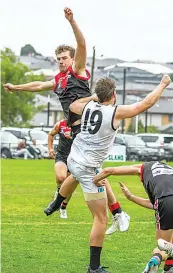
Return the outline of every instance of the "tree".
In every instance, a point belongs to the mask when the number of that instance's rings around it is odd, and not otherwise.
[[[20,55],[23,56],[28,56],[30,54],[42,56],[40,53],[37,53],[33,46],[29,44],[26,44],[25,46],[21,48],[21,50]]]
[[[147,126],[147,132],[150,133],[157,133],[159,132],[156,126],[152,125],[151,126]],[[127,129],[127,132],[132,133],[136,132],[135,131],[135,124],[133,120],[132,121],[129,125]],[[138,125],[138,133],[144,133],[145,131],[145,129],[141,120],[139,120]]]
[[[44,76],[32,76],[34,75],[25,76],[26,72],[30,71],[28,67],[23,64],[19,62],[18,58],[15,55],[9,48],[5,48],[5,50],[1,51],[1,116],[2,126],[28,126],[29,122],[38,111],[44,107],[36,107],[34,100],[35,96],[34,93],[28,92],[6,92],[3,87],[3,84],[8,83],[19,84],[28,82],[33,81],[44,81]]]

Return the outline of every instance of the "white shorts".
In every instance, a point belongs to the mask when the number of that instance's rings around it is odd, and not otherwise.
[[[107,198],[106,191],[105,187],[98,187],[94,184],[93,180],[94,176],[100,172],[102,168],[88,167],[81,165],[73,160],[71,157],[68,157],[67,162],[68,168],[71,173],[73,176],[80,184],[84,193],[100,194],[95,196],[100,196],[100,198],[97,197],[95,198],[94,199],[101,199],[101,195],[102,197],[103,198]],[[93,198],[91,199],[93,200]]]

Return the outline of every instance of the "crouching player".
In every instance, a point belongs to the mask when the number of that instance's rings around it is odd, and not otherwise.
[[[101,173],[94,177],[94,184],[100,185],[100,181],[110,175],[139,175],[149,199],[144,199],[139,197],[132,194],[126,186],[122,183],[120,183],[123,192],[127,199],[143,207],[155,210],[156,224],[156,238],[158,242],[158,247],[153,250],[153,255],[147,264],[143,272],[144,273],[156,273],[162,261],[165,261],[163,273],[173,273],[173,169],[172,167],[160,162],[147,162],[147,163],[129,166],[111,167],[103,169]]]

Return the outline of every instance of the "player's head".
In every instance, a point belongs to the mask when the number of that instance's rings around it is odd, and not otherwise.
[[[75,49],[73,47],[66,45],[61,45],[57,47],[55,51],[56,56],[58,63],[58,65],[60,72],[64,72],[65,73],[67,71],[68,67],[72,65],[74,60],[75,53]]]
[[[97,96],[100,103],[108,102],[108,104],[115,104],[116,100],[116,86],[115,81],[110,78],[106,77],[107,78],[102,78],[97,81],[95,88],[95,92]]]

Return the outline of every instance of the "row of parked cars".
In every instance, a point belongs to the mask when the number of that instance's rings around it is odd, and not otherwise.
[[[124,145],[126,148],[126,156],[127,160],[132,161],[139,161],[160,160],[173,161],[173,135],[165,134],[154,134],[146,133],[144,134],[131,135],[127,134],[117,134],[114,141],[114,145]],[[1,140],[1,157],[6,158],[13,158],[17,149],[19,142],[23,139],[25,139],[28,145],[32,145],[35,139],[35,147],[40,154],[42,158],[49,158],[48,149],[48,135],[47,135],[51,128],[40,128],[40,127],[32,129],[30,128],[23,128],[3,127],[0,132]],[[54,141],[54,147],[58,146],[58,135]]]
[[[119,134],[115,137],[114,144],[117,145],[125,145],[126,147],[126,156],[127,160],[132,161],[141,161],[160,160],[173,161],[173,135],[165,134],[155,134],[146,133],[142,134],[133,135],[123,134]]]

